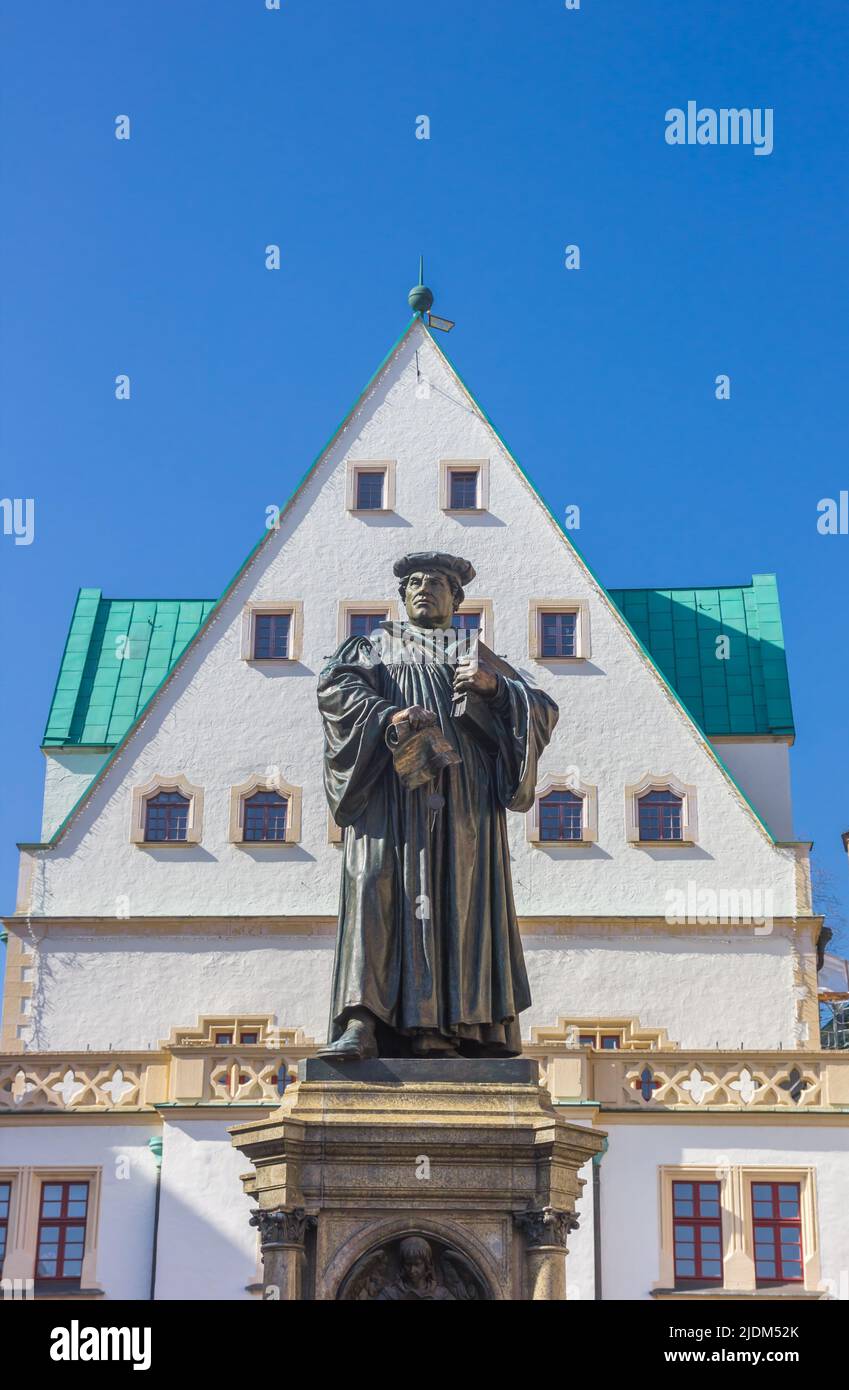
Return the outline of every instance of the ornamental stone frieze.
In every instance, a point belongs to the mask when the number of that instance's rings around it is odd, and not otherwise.
[[[778,1111],[790,1114],[849,1106],[849,1051],[686,1050],[664,1046],[602,1050],[555,1038],[527,1043],[522,1057],[538,1064],[543,1083],[556,1101],[593,1101],[599,1108],[678,1111]],[[242,1104],[273,1110],[299,1078],[308,1059],[315,1056],[318,1045],[310,1039],[283,1039],[278,1047],[264,1041],[254,1045],[224,1044],[196,1041],[164,1045],[158,1052],[21,1052],[0,1054],[0,1112],[13,1114],[154,1111],[162,1103],[229,1107]]]

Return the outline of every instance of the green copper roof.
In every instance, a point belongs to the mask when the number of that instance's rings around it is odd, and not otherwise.
[[[708,735],[793,734],[793,720],[775,576],[759,575],[749,585],[707,589],[609,590],[611,597],[693,717]],[[44,746],[114,746],[122,739],[154,692],[164,680],[213,607],[215,600],[108,600],[96,588],[79,591],[45,734]],[[728,636],[728,660],[718,659],[716,638]]]
[[[755,575],[750,585],[660,590],[628,589],[608,592],[694,719],[708,735],[793,735],[794,729],[782,625],[775,575]],[[728,659],[720,659],[717,653],[727,648],[716,639],[727,636]]]
[[[158,686],[162,683],[215,604],[213,600],[105,600],[98,589],[85,588],[79,591],[43,741],[45,746],[115,745],[121,740]]]

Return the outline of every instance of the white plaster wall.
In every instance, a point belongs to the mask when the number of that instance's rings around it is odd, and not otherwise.
[[[76,750],[55,750],[45,754],[45,779],[41,837],[47,839],[58,827],[107,759],[108,753]]]
[[[837,1128],[806,1125],[799,1115],[789,1124],[772,1127],[746,1127],[718,1123],[714,1126],[647,1123],[607,1124],[609,1147],[601,1166],[602,1272],[604,1299],[646,1299],[659,1278],[660,1232],[658,1167],[683,1164],[707,1166],[816,1166],[819,1237],[823,1279],[829,1279],[849,1297],[849,1125]]]
[[[479,572],[468,593],[494,601],[494,648],[533,673],[561,704],[561,722],[542,761],[541,775],[577,768],[583,781],[598,785],[599,839],[591,850],[533,849],[526,842],[521,817],[511,817],[517,905],[521,914],[664,914],[671,888],[773,888],[776,915],[796,912],[791,853],[775,849],[652,670],[477,413],[421,328],[415,327],[224,607],[206,637],[194,647],[146,720],[55,849],[41,854],[33,879],[31,910],[36,914],[113,915],[118,895],[128,900],[131,915],[186,913],[334,913],[339,874],[338,852],[326,842],[326,808],[321,787],[322,734],[315,701],[316,676],[337,642],[337,599],[385,600],[393,596],[392,561],[408,550],[437,547],[468,555]],[[269,765],[278,765],[287,781],[304,787],[303,844],[283,850],[247,851],[227,843],[229,789]],[[203,845],[182,850],[141,851],[129,843],[131,788],[158,773],[181,772],[206,791]],[[623,788],[648,772],[671,773],[699,788],[699,844],[693,848],[635,849],[625,842]],[[250,598],[304,600],[303,662],[276,672],[246,664],[239,657],[242,606]],[[533,597],[585,598],[590,604],[592,659],[555,670],[528,659],[528,600]],[[397,513],[389,517],[355,517],[345,511],[345,459],[397,459]],[[490,513],[479,517],[446,516],[437,508],[440,458],[490,458]],[[428,400],[416,396],[416,347],[422,376],[433,385]]]
[[[686,1048],[770,1048],[798,1046],[794,988],[794,948],[790,934],[777,930],[768,936],[747,938],[691,934],[684,936],[598,929],[591,934],[564,938],[524,937],[533,1004],[522,1017],[522,1036],[529,1037],[532,1026],[550,1026],[561,1016],[637,1018],[641,1027],[665,1027],[670,1041]]]
[[[73,1050],[87,1047],[135,1050],[160,1046],[177,1026],[193,1026],[202,1014],[256,1013],[276,1015],[281,1026],[303,1028],[308,1038],[325,1039],[334,945],[332,936],[281,935],[185,936],[134,933],[126,936],[86,935],[56,930],[36,945],[36,976],[28,1047],[40,1050]]]
[[[35,977],[28,1048],[57,1050],[158,1047],[176,1026],[192,1026],[202,1014],[268,1013],[284,1028],[302,1028],[307,1036],[322,1041],[326,1033],[334,943],[330,934],[285,934],[243,929],[231,934],[88,933],[78,928],[54,928],[35,942]],[[795,1018],[794,944],[790,933],[779,929],[769,936],[736,937],[696,932],[683,936],[608,928],[588,929],[561,937],[529,935],[523,941],[534,1004],[522,1017],[523,1036],[529,1038],[533,1026],[552,1026],[562,1016],[636,1018],[642,1027],[666,1027],[670,1040],[684,1047],[798,1047]]]
[[[51,1125],[3,1125],[0,1129],[0,1166],[13,1168],[17,1166],[56,1168],[67,1166],[98,1166],[102,1168],[96,1280],[108,1299],[147,1299],[149,1288],[154,1213],[155,1163],[147,1144],[148,1138],[160,1134],[159,1125],[145,1123],[104,1125],[98,1122],[66,1123]]]
[[[716,738],[711,741],[739,784],[762,814],[777,838],[787,840],[793,839],[793,826],[790,767],[790,746],[785,742],[769,742],[765,741],[739,742]]]
[[[235,1300],[252,1298],[245,1287],[261,1278],[257,1229],[248,1224],[254,1205],[244,1194],[239,1176],[251,1166],[231,1144],[227,1129],[245,1117],[232,1110],[224,1120],[166,1120],[163,1129],[163,1163],[156,1292],[157,1299]]]

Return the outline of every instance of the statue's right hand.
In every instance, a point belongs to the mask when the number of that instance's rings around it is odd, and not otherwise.
[[[438,723],[436,713],[416,704],[394,714],[391,721],[394,725],[408,720],[411,730],[416,731],[422,728]]]

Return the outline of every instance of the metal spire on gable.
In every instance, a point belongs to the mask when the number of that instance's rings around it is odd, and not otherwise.
[[[420,256],[419,281],[409,292],[408,301],[414,312],[420,315],[430,328],[435,328],[446,332],[455,326],[453,321],[437,317],[430,312],[434,297],[433,292],[423,283],[423,256]]]

